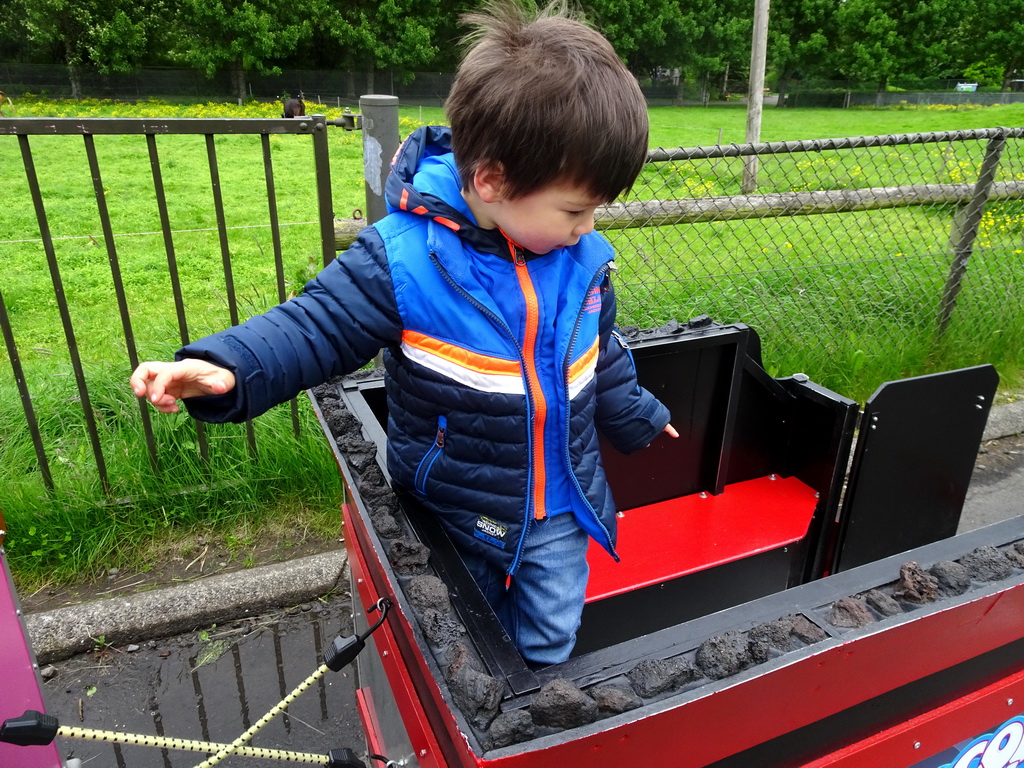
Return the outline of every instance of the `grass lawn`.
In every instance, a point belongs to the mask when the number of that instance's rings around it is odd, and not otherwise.
[[[11,564],[25,585],[66,580],[110,566],[144,568],[152,543],[189,532],[243,527],[249,537],[283,522],[327,536],[336,534],[340,486],[336,466],[307,405],[299,400],[304,437],[294,439],[287,405],[256,421],[258,456],[250,455],[238,426],[212,427],[210,463],[197,458],[195,426],[184,416],[154,418],[162,465],[155,473],[144,450],[138,407],[127,386],[129,365],[82,138],[35,136],[30,141],[63,284],[111,477],[110,494],[101,490],[85,429],[64,332],[16,137],[0,135],[0,184],[5,200],[0,226],[0,286],[57,489],[43,487],[6,348],[0,350],[0,476]],[[619,251],[620,320],[644,326],[706,313],[723,322],[746,321],[762,333],[769,370],[778,376],[804,370],[820,383],[861,400],[878,382],[927,368],[970,364],[979,353],[999,357],[1004,378],[1019,382],[1022,327],[1017,285],[1023,272],[1024,210],[1016,203],[991,207],[982,226],[972,279],[959,301],[957,321],[941,345],[911,331],[934,323],[933,303],[948,269],[947,239],[953,212],[948,207],[672,226],[610,233]],[[145,139],[137,136],[96,136],[105,200],[110,210],[134,333],[143,359],[167,359],[180,342]],[[224,327],[230,319],[204,138],[160,135],[159,151],[191,339]],[[764,160],[762,192],[974,181],[984,146],[947,148],[936,145]],[[234,281],[243,318],[278,302],[259,137],[218,135],[216,141]],[[1024,104],[973,110],[765,110],[761,140],[770,141],[1024,125]],[[271,141],[288,292],[297,290],[319,267],[320,252],[311,145],[306,136],[272,136]],[[652,148],[742,142],[746,116],[742,106],[650,109]],[[278,117],[279,105],[53,102],[21,100],[17,116]],[[738,192],[740,166],[730,160],[651,166],[631,195],[636,199],[716,196]],[[343,218],[364,207],[361,134],[329,130],[335,215]],[[400,110],[403,137],[421,123],[444,121],[440,109],[409,107]],[[1024,179],[1020,147],[1007,147],[1004,174]],[[990,329],[983,344],[977,340],[977,326]]]

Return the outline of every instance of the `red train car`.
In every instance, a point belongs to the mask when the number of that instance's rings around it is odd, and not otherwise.
[[[956,537],[960,513],[998,377],[987,365],[886,384],[862,408],[799,375],[776,380],[763,371],[757,334],[743,325],[721,326],[704,319],[633,341],[640,381],[668,405],[682,438],[660,441],[633,457],[606,450],[604,459],[620,509],[620,564],[596,550],[577,650],[567,662],[536,670],[522,661],[442,531],[413,499],[390,488],[384,463],[386,407],[382,381],[373,374],[334,381],[311,394],[348,486],[344,514],[355,604],[371,607],[385,597],[396,607],[360,658],[358,703],[371,752],[399,764],[436,768],[659,765],[682,766],[871,766],[1008,768],[1024,757],[1024,523],[1021,518]]]

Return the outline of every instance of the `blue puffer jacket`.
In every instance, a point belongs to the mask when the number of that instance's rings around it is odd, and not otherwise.
[[[389,412],[388,466],[394,483],[418,496],[439,517],[455,543],[514,573],[530,521],[550,514],[573,513],[581,526],[614,555],[615,507],[601,466],[597,428],[622,452],[645,447],[669,422],[667,409],[638,385],[627,347],[614,331],[615,301],[608,277],[613,255],[610,245],[596,232],[583,237],[577,245],[542,255],[522,251],[496,230],[479,229],[461,195],[447,128],[429,127],[414,132],[396,155],[385,191],[392,214],[362,232],[356,243],[307,285],[302,295],[246,322],[184,347],[176,356],[204,358],[235,372],[237,387],[225,395],[189,399],[185,404],[194,417],[213,422],[246,420],[334,376],[357,370],[383,347]]]

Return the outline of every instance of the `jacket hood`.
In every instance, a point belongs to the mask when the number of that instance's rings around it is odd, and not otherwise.
[[[405,140],[392,160],[390,173],[386,180],[385,197],[389,212],[404,211],[430,218],[457,233],[459,237],[480,251],[492,253],[509,258],[508,242],[498,229],[480,229],[461,193],[461,182],[452,153],[450,128],[443,126],[425,126],[418,129]]]

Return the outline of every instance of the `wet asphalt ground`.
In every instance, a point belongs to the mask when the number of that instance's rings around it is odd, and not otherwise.
[[[244,732],[320,666],[324,650],[338,634],[351,635],[351,602],[345,595],[164,639],[112,647],[96,642],[93,650],[51,665],[43,692],[49,712],[64,726],[229,743]],[[331,749],[350,747],[361,757],[365,749],[355,705],[355,670],[351,666],[338,672],[329,671],[254,736],[251,746],[325,755]],[[57,737],[61,757],[81,759],[83,768],[181,768],[198,765],[208,756],[203,753]],[[217,764],[224,766],[281,766],[299,763],[231,755]]]

